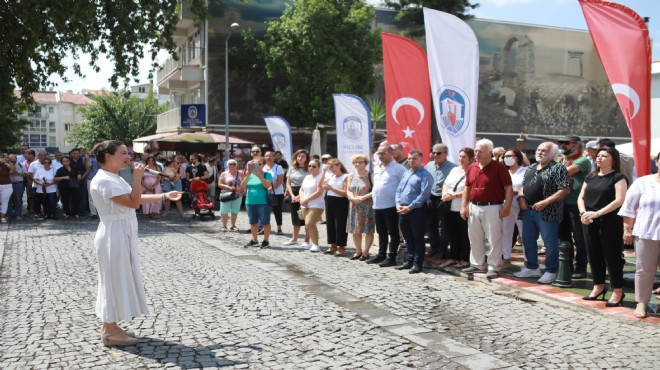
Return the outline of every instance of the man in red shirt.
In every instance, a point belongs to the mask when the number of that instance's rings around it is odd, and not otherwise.
[[[498,277],[498,266],[502,258],[502,219],[509,214],[513,194],[511,177],[506,167],[502,162],[492,160],[493,142],[487,139],[483,139],[476,142],[475,147],[475,156],[477,161],[471,165],[466,172],[465,189],[463,195],[460,214],[462,218],[468,221],[468,231],[471,247],[471,266],[461,271],[468,273],[485,272],[487,277],[492,278]],[[485,239],[489,239],[491,246],[490,252],[486,257]]]

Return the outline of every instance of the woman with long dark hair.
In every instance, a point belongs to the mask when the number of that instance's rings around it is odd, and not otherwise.
[[[298,217],[298,211],[301,207],[299,194],[303,181],[309,175],[308,168],[310,159],[309,154],[306,150],[300,149],[293,154],[291,166],[288,172],[286,187],[286,191],[291,200],[291,218],[293,229],[292,238],[282,245],[293,245],[298,243],[298,238],[301,226],[305,226],[305,220]],[[301,246],[306,249],[310,248],[308,231],[305,229],[305,239]]]
[[[605,284],[606,268],[609,273],[610,284],[613,289],[613,293],[605,307],[621,306],[625,296],[623,292],[623,269],[625,262],[623,258],[623,218],[617,214],[624,201],[627,187],[627,181],[625,177],[620,171],[620,154],[615,148],[600,148],[596,158],[596,170],[585,178],[578,200],[578,206],[585,236],[592,275],[594,285],[591,294],[582,299],[589,300],[595,300],[602,296],[603,301],[608,290]]]
[[[138,340],[128,334],[117,325],[119,321],[128,322],[134,318],[148,314],[148,310],[140,268],[137,231],[138,227],[135,211],[141,204],[149,204],[165,200],[178,201],[183,193],[174,191],[162,194],[142,194],[142,179],[146,168],[145,164],[133,163],[133,184],[129,185],[118,174],[119,170],[129,166],[131,158],[125,145],[119,141],[109,140],[97,144],[92,150],[101,168],[91,182],[90,194],[97,208],[100,221],[94,241],[99,265],[98,274],[99,282],[96,306],[96,314],[103,322],[101,334],[103,345],[108,346],[128,346],[137,344]]]
[[[71,216],[79,220],[79,206],[80,202],[79,187],[81,176],[75,167],[71,166],[71,160],[67,157],[62,158],[62,167],[57,170],[56,177],[59,192],[61,197],[61,201],[63,206],[64,218],[68,220]]]
[[[333,158],[328,161],[324,167],[321,175],[324,179],[323,189],[326,190],[326,223],[328,244],[330,244],[330,248],[324,254],[332,254],[336,257],[344,256],[347,243],[347,220],[349,208],[349,201],[347,197],[348,183],[348,172],[342,163],[337,158]],[[330,176],[325,176],[327,171]]]

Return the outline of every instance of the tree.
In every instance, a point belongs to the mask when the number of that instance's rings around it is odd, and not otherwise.
[[[156,97],[152,92],[143,100],[126,93],[108,93],[91,97],[95,103],[79,108],[84,121],[74,126],[67,140],[83,147],[92,148],[94,144],[104,140],[120,140],[128,146],[132,145],[132,141],[136,138],[156,134],[156,115],[167,111],[167,105],[159,105]]]
[[[468,0],[384,0],[385,5],[394,9],[397,11],[396,19],[408,22],[413,25],[423,26],[424,22],[423,13],[423,7],[425,7],[453,14],[461,19],[470,19],[474,17],[467,12],[478,7],[479,3],[473,3]]]
[[[30,102],[33,93],[53,85],[48,79],[55,73],[65,79],[66,67],[62,60],[70,53],[76,61],[81,53],[91,54],[91,65],[98,71],[95,61],[100,54],[107,54],[115,64],[114,74],[110,80],[112,87],[116,89],[121,78],[127,84],[130,76],[137,76],[146,50],[150,53],[153,69],[157,67],[155,57],[162,48],[174,54],[175,48],[172,37],[179,18],[180,0],[114,0],[110,1],[46,0],[25,0],[21,1],[4,1],[0,9],[0,33],[4,39],[0,53],[0,112],[12,107],[18,98],[14,96],[14,89],[21,88],[21,101]],[[200,20],[208,15],[207,0],[184,0]],[[82,76],[79,64],[73,64],[74,73]],[[211,0],[216,3],[220,0]]]
[[[18,149],[19,145],[22,141],[23,137],[23,131],[26,126],[29,125],[30,121],[24,118],[18,116],[28,110],[28,107],[24,104],[17,102],[12,105],[13,106],[5,107],[0,112],[0,132],[2,133],[0,136],[0,149],[5,150],[13,150]]]
[[[269,78],[276,82],[277,86],[274,96],[277,113],[283,115],[297,126],[311,126],[318,122],[331,123],[334,113],[332,93],[349,93],[364,96],[372,92],[375,86],[375,79],[373,67],[380,57],[380,41],[379,32],[370,28],[375,15],[374,9],[366,5],[365,0],[295,0],[293,7],[288,7],[280,19],[268,23],[265,39],[258,42],[261,57]]]

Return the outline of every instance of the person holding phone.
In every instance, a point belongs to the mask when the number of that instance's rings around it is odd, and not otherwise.
[[[271,230],[270,223],[270,216],[271,208],[268,202],[268,197],[267,193],[271,186],[272,182],[272,175],[268,172],[264,172],[263,168],[265,161],[264,157],[254,157],[251,163],[247,165],[248,172],[247,176],[244,176],[241,183],[241,187],[246,189],[246,206],[249,219],[251,236],[252,238],[244,247],[252,247],[259,246],[258,237],[258,224],[263,225],[263,240],[260,247],[265,248],[269,246],[269,239]]]

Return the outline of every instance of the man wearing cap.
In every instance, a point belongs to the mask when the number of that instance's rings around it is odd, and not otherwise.
[[[598,150],[598,145],[597,141],[593,140],[586,143],[584,155],[590,160],[592,168],[592,172],[595,171],[596,167],[596,158]]]
[[[561,152],[564,156],[563,162],[568,172],[571,182],[569,195],[564,198],[564,204],[563,219],[560,224],[559,229],[559,240],[568,242],[575,250],[575,265],[573,268],[573,278],[580,279],[585,278],[588,260],[587,252],[582,225],[577,204],[577,199],[579,195],[586,177],[592,171],[590,159],[583,156],[583,145],[580,137],[576,135],[569,135],[557,141]],[[568,255],[573,258],[573,251]],[[571,267],[573,262],[571,259]]]

